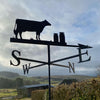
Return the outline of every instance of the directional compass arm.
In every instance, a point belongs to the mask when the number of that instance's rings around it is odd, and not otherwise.
[[[47,62],[36,60],[24,58],[18,58],[21,60],[34,62],[46,64],[49,64]]]
[[[44,66],[45,65],[49,63],[47,62],[36,60],[30,59],[18,57],[20,60],[28,61],[40,63],[43,63]],[[53,63],[65,60],[73,58],[79,57],[79,54],[72,56],[63,58],[61,59],[55,60],[50,62],[50,64],[54,64]],[[83,53],[80,54],[82,55],[87,54],[87,52]],[[41,64],[41,65],[42,65],[42,64]]]

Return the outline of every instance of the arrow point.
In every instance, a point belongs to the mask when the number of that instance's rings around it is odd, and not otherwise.
[[[82,44],[78,44],[79,46],[79,48],[83,49],[92,48],[93,48],[93,47],[86,45]]]

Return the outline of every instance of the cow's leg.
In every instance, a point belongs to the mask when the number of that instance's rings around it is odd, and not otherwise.
[[[17,35],[19,34],[15,34],[15,38],[17,39]]]
[[[22,38],[22,32],[19,32],[20,38],[21,40]]]
[[[15,33],[15,37],[17,40],[17,37],[18,33]]]
[[[40,40],[40,33],[38,31],[36,35],[37,35],[37,40]]]
[[[36,40],[38,40],[38,35],[36,33]]]
[[[37,31],[36,36],[36,40],[39,40],[39,35]]]
[[[17,30],[14,30],[15,37],[17,40],[18,32]]]
[[[39,40],[39,35],[37,35],[37,40]]]
[[[36,40],[39,40],[39,35],[37,35],[38,39]]]
[[[38,38],[40,41],[40,35],[39,33]]]

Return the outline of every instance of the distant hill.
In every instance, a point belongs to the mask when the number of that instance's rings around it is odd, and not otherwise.
[[[54,76],[51,78],[58,78],[63,80],[64,79],[77,79],[79,81],[83,81],[84,80],[93,78],[93,76],[89,76],[81,75],[68,75],[64,76]]]
[[[7,78],[16,78],[20,76],[18,73],[11,72],[5,71],[1,71],[0,73],[0,77]]]
[[[64,80],[65,79],[75,79],[79,81],[81,81],[93,78],[93,76],[89,76],[79,75],[68,75],[64,76],[62,75],[59,75],[55,76],[51,76],[51,80],[54,81],[59,81],[60,82]],[[42,76],[40,77],[34,77],[37,79],[43,81],[48,80],[48,77],[46,76]]]
[[[48,83],[48,76],[42,76],[38,77],[40,76],[34,77],[29,77],[20,75],[17,73],[5,71],[1,71],[0,73],[0,77],[5,78],[11,79],[15,79],[19,77],[19,78],[23,78],[25,80],[34,81],[32,80],[42,83],[40,84],[44,83],[42,84],[47,83]],[[76,75],[68,75],[64,76],[62,75],[58,75],[56,76],[51,76],[51,79],[52,83],[59,83],[66,79],[76,79],[77,81],[81,81],[93,78],[92,76]]]

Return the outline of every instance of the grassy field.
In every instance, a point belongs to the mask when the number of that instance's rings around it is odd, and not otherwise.
[[[17,94],[16,89],[0,89],[0,97],[5,97],[12,96],[16,96]]]
[[[25,98],[17,99],[17,93],[16,89],[0,89],[0,100],[2,100],[2,98],[11,97],[15,97],[11,99],[4,99],[7,100],[31,100],[31,98]]]

